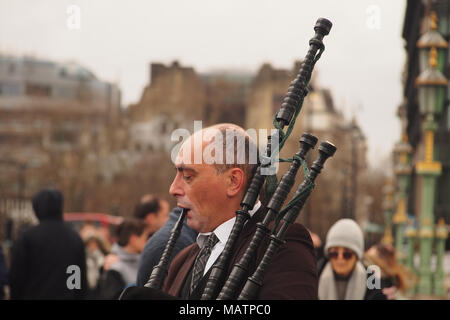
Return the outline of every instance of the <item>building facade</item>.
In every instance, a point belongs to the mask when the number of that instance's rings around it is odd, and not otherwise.
[[[75,63],[60,63],[28,57],[15,57],[0,55],[0,210],[2,214],[22,208],[30,208],[25,202],[37,191],[44,187],[56,187],[64,191],[66,209],[70,211],[83,209],[87,183],[93,185],[100,179],[112,179],[113,175],[123,169],[126,158],[122,152],[127,148],[128,134],[126,127],[126,119],[121,108],[121,94],[117,85],[99,80],[92,72]]]

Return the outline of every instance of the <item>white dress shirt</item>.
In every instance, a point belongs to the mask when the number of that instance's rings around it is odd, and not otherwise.
[[[219,240],[212,250],[209,258],[206,264],[203,275],[207,273],[209,269],[214,263],[222,252],[228,239],[230,234],[236,218],[233,217],[220,225],[213,231]],[[200,249],[206,244],[206,241],[211,232],[205,233],[199,233],[197,237],[196,241]],[[255,212],[259,209],[261,205],[260,200],[254,205],[253,209],[248,212],[251,218]]]

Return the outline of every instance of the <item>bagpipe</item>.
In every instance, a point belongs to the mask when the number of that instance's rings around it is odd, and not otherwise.
[[[300,139],[300,147],[297,153],[290,159],[280,159],[280,161],[290,161],[291,165],[278,184],[275,175],[265,174],[287,139],[292,131],[297,117],[302,107],[304,98],[308,92],[308,84],[314,67],[324,50],[323,38],[328,34],[333,24],[328,20],[320,17],[314,26],[315,36],[310,39],[308,52],[301,65],[298,75],[291,83],[280,109],[274,117],[273,122],[276,131],[268,137],[268,141],[264,155],[260,157],[258,166],[242,200],[240,209],[236,211],[236,219],[224,249],[212,267],[207,283],[201,297],[202,300],[228,300],[232,299],[245,300],[257,299],[267,267],[272,261],[273,256],[284,242],[284,236],[289,226],[295,222],[314,186],[314,181],[321,171],[326,160],[335,154],[336,148],[332,143],[326,141],[321,143],[318,149],[319,155],[309,169],[306,162],[306,154],[317,145],[318,138],[308,133],[304,133]],[[139,290],[149,289],[146,297],[152,299],[171,299],[175,298],[161,292],[164,280],[168,273],[170,257],[177,239],[181,232],[186,213],[184,208],[172,230],[167,244],[158,264],[154,267],[145,288],[136,289],[127,292],[130,288],[122,292],[121,299],[132,299],[136,297],[142,297]],[[233,267],[227,279],[227,271],[237,239],[243,228],[246,221],[250,219],[249,212],[254,206],[265,182],[266,184],[266,195],[269,200],[266,206],[266,212],[262,222],[257,223],[255,234],[241,259]],[[295,192],[293,197],[282,211],[282,207],[295,182],[297,173],[302,166],[304,173],[304,179]],[[268,238],[268,243],[262,259],[254,272],[250,274],[250,263],[254,259],[257,250]],[[278,148],[272,148],[273,142],[278,142]],[[271,231],[269,227],[271,223],[275,224]]]

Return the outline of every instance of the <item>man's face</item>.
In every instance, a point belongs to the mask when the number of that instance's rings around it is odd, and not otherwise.
[[[176,175],[169,191],[171,195],[177,198],[178,207],[190,209],[187,213],[187,224],[193,229],[199,232],[208,232],[213,230],[219,225],[228,219],[221,214],[221,210],[226,207],[227,195],[227,181],[228,177],[227,172],[219,174],[213,166],[205,163],[198,164],[194,164],[194,152],[202,152],[204,146],[200,145],[196,150],[191,136],[182,147],[175,162]]]

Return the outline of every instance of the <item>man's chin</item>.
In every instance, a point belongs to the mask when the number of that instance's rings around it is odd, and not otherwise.
[[[189,227],[194,230],[198,232],[202,232],[199,230],[201,230],[203,226],[197,221],[191,217],[187,216],[187,220],[186,222]]]

